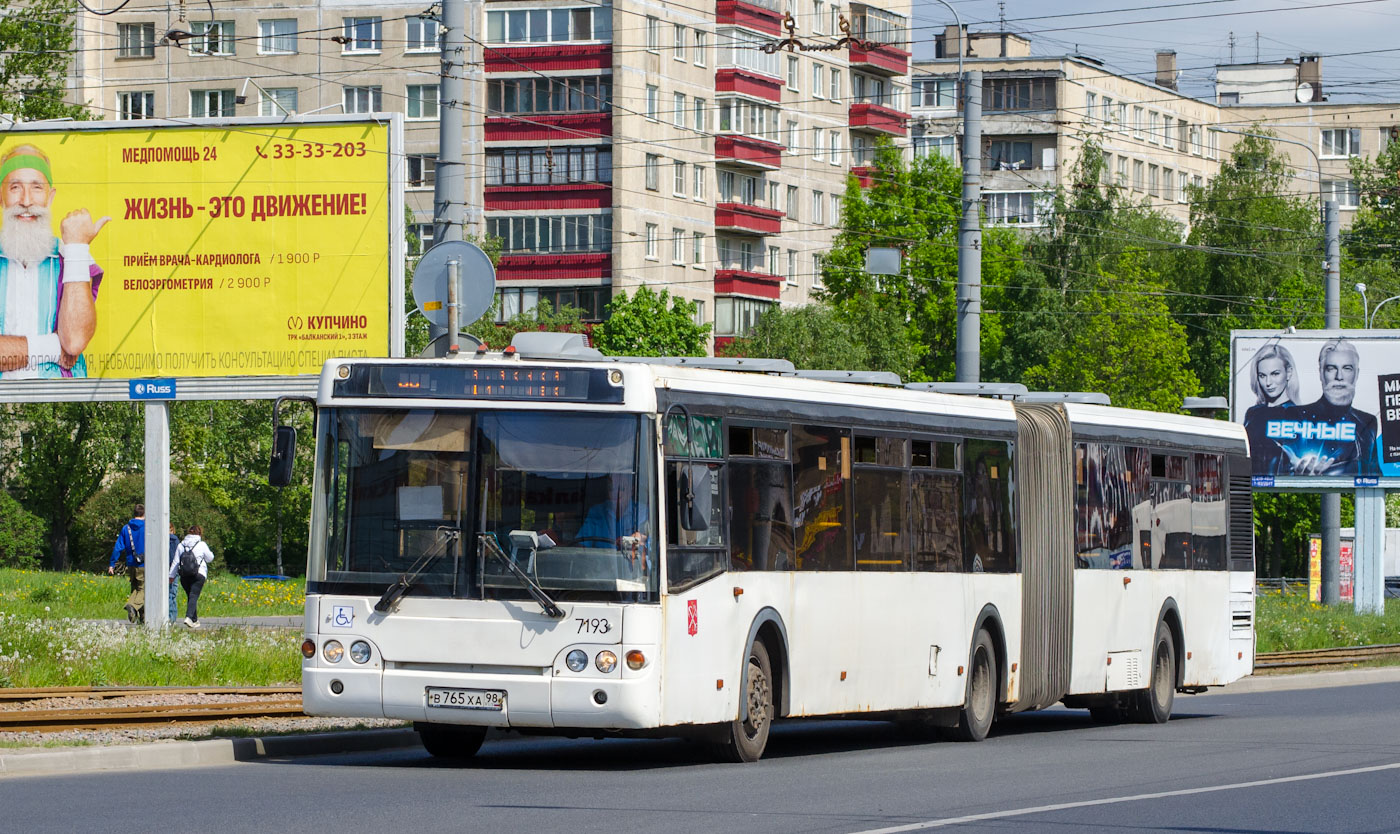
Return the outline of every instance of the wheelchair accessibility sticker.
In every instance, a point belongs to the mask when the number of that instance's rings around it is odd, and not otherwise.
[[[331,626],[338,628],[352,628],[354,616],[353,610],[353,606],[347,605],[337,605],[332,608]]]

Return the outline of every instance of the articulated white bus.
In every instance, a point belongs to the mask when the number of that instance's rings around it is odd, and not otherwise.
[[[338,360],[327,363],[319,386],[302,698],[308,715],[410,719],[434,756],[473,756],[490,727],[580,735],[683,735],[702,740],[727,761],[755,761],[762,755],[775,719],[821,716],[884,717],[967,740],[984,739],[997,715],[1065,703],[1105,720],[1167,721],[1177,692],[1195,692],[1247,676],[1253,665],[1253,567],[1250,480],[1245,433],[1233,423],[1075,403],[1033,403],[676,364],[483,353],[446,360]]]

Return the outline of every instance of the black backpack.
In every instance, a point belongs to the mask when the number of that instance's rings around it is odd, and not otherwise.
[[[193,548],[185,548],[180,551],[178,555],[178,575],[182,578],[186,578],[193,579],[198,577],[200,573],[200,567],[201,561],[198,556],[194,553]]]

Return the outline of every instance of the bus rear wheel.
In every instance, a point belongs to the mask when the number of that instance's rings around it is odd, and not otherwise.
[[[973,643],[969,658],[968,679],[964,703],[959,712],[959,719],[956,727],[950,728],[949,735],[953,740],[974,742],[985,740],[995,717],[997,686],[996,653],[991,639],[986,631],[979,631]]]
[[[488,728],[484,727],[419,722],[415,722],[414,729],[419,734],[421,742],[429,754],[436,758],[453,759],[465,759],[473,757],[479,750],[484,740]]]
[[[730,722],[721,729],[721,738],[715,746],[716,757],[724,762],[745,763],[758,761],[766,748],[775,711],[774,705],[771,664],[766,646],[760,641],[755,641],[749,650],[741,695],[747,708],[743,717]]]
[[[1131,709],[1131,717],[1138,723],[1155,724],[1166,723],[1169,719],[1173,708],[1176,678],[1176,660],[1174,642],[1171,630],[1165,622],[1160,622],[1157,628],[1152,656],[1152,668],[1150,684],[1147,689],[1136,693]]]

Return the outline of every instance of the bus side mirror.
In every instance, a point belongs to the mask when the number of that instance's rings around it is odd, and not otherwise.
[[[707,465],[701,464],[683,466],[679,481],[679,519],[681,528],[686,531],[699,532],[708,530],[712,509],[712,481],[713,473]]]
[[[270,463],[268,481],[270,486],[277,487],[285,487],[291,483],[295,457],[296,437],[296,429],[291,425],[276,426],[274,440],[274,445]]]

